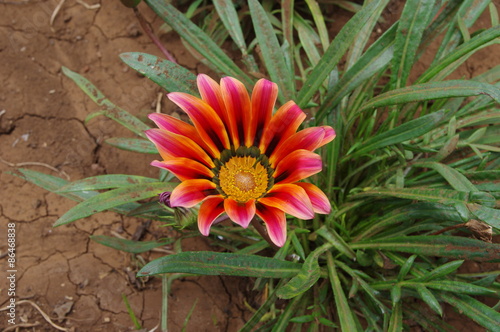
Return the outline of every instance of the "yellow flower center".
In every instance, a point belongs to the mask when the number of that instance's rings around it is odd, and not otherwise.
[[[236,156],[230,159],[221,167],[218,175],[220,188],[228,197],[240,202],[246,202],[251,199],[256,199],[261,197],[266,192],[268,185],[268,171],[256,158],[249,156],[240,157]]]

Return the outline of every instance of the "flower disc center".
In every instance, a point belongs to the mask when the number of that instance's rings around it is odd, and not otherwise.
[[[240,157],[238,156],[234,156],[228,160],[225,164],[220,167],[218,177],[220,188],[224,195],[239,202],[246,202],[251,199],[256,199],[261,197],[267,190],[269,180],[268,179],[268,171],[256,158],[249,156]]]
[[[236,173],[235,176],[235,186],[239,188],[241,190],[246,192],[251,190],[255,188],[257,186],[256,185],[253,174],[249,172],[243,171]]]

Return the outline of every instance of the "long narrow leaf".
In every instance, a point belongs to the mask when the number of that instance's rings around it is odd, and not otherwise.
[[[414,138],[420,137],[436,127],[444,117],[444,111],[440,111],[438,112],[432,113],[405,123],[393,129],[374,136],[366,141],[362,143],[362,148],[348,156],[348,159],[368,153],[386,146],[393,145],[407,141]]]
[[[87,217],[96,213],[104,211],[121,205],[156,196],[163,192],[173,190],[174,186],[170,184],[162,182],[158,182],[156,183],[143,183],[122,188],[111,190],[92,197],[79,204],[68,211],[55,222],[54,226],[59,226],[83,218]]]
[[[424,31],[427,26],[435,0],[411,0],[406,2],[399,23],[395,41],[395,53],[399,55],[393,58],[392,69],[391,84],[396,88],[405,87],[412,66],[416,59],[417,49],[419,45]]]
[[[135,184],[144,183],[148,183],[157,182],[157,179],[140,176],[129,175],[115,174],[109,174],[105,175],[102,175],[91,177],[69,183],[56,191],[61,192],[69,192],[82,191],[95,190],[115,188],[126,187]]]
[[[271,80],[278,84],[280,91],[280,100],[284,103],[289,100],[294,99],[295,91],[294,77],[293,76],[285,62],[281,48],[268,16],[260,3],[256,0],[250,0],[248,2],[253,23],[256,35],[262,54],[263,59],[270,76]]]
[[[158,154],[158,151],[154,144],[150,140],[131,138],[118,138],[114,137],[105,140],[105,144],[106,143],[112,146],[123,150],[141,153],[154,154]]]
[[[93,235],[89,237],[94,241],[103,245],[122,251],[136,254],[146,252],[152,249],[168,244],[172,243],[175,239],[168,239],[164,241],[156,242],[158,241],[136,241],[108,236],[102,235]]]
[[[449,81],[424,83],[390,91],[376,97],[365,103],[359,111],[363,111],[372,108],[376,108],[405,103],[430,100],[442,98],[459,97],[464,97],[480,95],[487,95],[499,103],[500,103],[500,89],[490,84],[464,80],[451,80]]]
[[[421,255],[442,257],[466,259],[481,261],[490,261],[500,260],[500,244],[487,243],[479,240],[454,236],[446,236],[442,235],[436,236],[422,236],[409,236],[375,240],[367,240],[350,244],[351,248],[356,249],[371,249],[395,251]]]
[[[140,73],[144,75],[157,84],[169,92],[183,92],[198,96],[198,90],[196,87],[196,76],[188,70],[177,64],[157,57],[149,54],[137,52],[121,53],[120,58],[129,66]]]
[[[444,164],[435,162],[420,162],[413,165],[417,167],[429,168],[433,169],[446,179],[449,184],[456,190],[461,191],[479,191],[465,176],[453,168]]]
[[[115,105],[105,97],[103,93],[95,87],[92,83],[82,76],[72,71],[65,67],[61,67],[64,74],[75,82],[97,105],[105,108],[102,114],[116,121],[138,135],[145,138],[144,131],[150,129],[147,125],[131,114]]]
[[[365,21],[369,18],[380,3],[380,0],[374,0],[367,4],[347,22],[339,33],[330,45],[318,64],[312,70],[302,88],[297,98],[297,104],[301,107],[305,107],[321,85],[340,60],[347,50],[358,33],[362,28]]]
[[[137,276],[147,276],[165,273],[190,273],[202,275],[224,275],[254,277],[273,278],[288,278],[296,275],[301,270],[301,265],[296,263],[260,256],[228,253],[208,252],[183,252],[176,254],[170,255],[159,258],[149,263],[138,272]]]
[[[224,74],[236,77],[243,81],[247,87],[251,87],[253,83],[252,79],[243,72],[210,37],[173,6],[165,1],[157,0],[145,0],[149,7],[168,24],[194,48]]]

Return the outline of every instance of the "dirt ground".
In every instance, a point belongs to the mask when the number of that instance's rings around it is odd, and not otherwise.
[[[137,74],[117,57],[122,52],[139,51],[161,56],[160,52],[143,33],[132,11],[116,1],[86,0],[90,4],[98,4],[100,8],[88,8],[74,0],[65,1],[51,25],[51,17],[60,0],[1,0],[0,5],[0,126],[0,258],[0,308],[5,307],[9,300],[8,291],[6,245],[8,224],[15,223],[16,245],[16,322],[30,331],[55,331],[33,304],[54,319],[54,323],[69,330],[84,331],[129,331],[134,327],[122,298],[124,294],[143,327],[149,330],[158,325],[161,305],[161,282],[156,278],[141,284],[132,277],[138,265],[131,255],[108,248],[89,240],[89,235],[118,233],[129,239],[145,220],[123,217],[109,211],[54,229],[51,224],[76,203],[39,188],[9,173],[20,166],[73,180],[100,174],[133,174],[156,177],[158,172],[148,164],[155,158],[118,150],[102,143],[106,138],[130,136],[129,132],[107,118],[99,117],[84,125],[85,116],[100,109],[72,82],[61,73],[62,65],[85,76],[115,103],[141,118],[154,110],[160,89],[153,83]],[[245,304],[251,286],[246,280],[238,278],[200,277],[174,281],[169,299],[169,325],[172,331],[180,331],[191,308],[195,305],[194,312],[187,325],[187,331],[236,331],[252,313]],[[162,41],[181,64],[196,73],[209,71],[186,52],[175,33],[162,35]],[[460,75],[467,78],[498,64],[498,59],[490,52],[465,65]],[[211,250],[207,241],[201,236],[183,244],[185,250]],[[139,9],[157,31],[162,22],[142,3]],[[151,239],[165,235],[166,230],[153,223],[146,235]],[[162,103],[163,112],[172,112],[173,106],[164,99]],[[0,329],[8,326],[6,315],[0,312]],[[457,317],[459,327],[466,327],[458,314],[451,314],[451,321]],[[141,255],[147,260],[160,256],[156,253]],[[399,8],[393,5],[388,14],[397,15]],[[466,325],[468,330],[483,331]]]

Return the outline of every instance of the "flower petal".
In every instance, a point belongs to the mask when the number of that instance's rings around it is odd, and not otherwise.
[[[265,79],[260,79],[255,85],[253,90],[251,99],[252,107],[252,117],[251,124],[249,129],[250,137],[253,138],[253,145],[258,147],[265,128],[271,119],[278,92],[278,85]]]
[[[281,247],[285,244],[286,240],[286,236],[287,230],[286,220],[284,212],[279,209],[273,207],[258,203],[256,207],[256,213],[264,222],[266,226],[271,241],[279,247]]]
[[[226,198],[224,202],[224,207],[227,214],[232,221],[240,225],[245,228],[247,228],[255,214],[256,209],[255,205],[255,201],[253,198],[245,203],[241,203],[234,200],[230,198]]]
[[[314,216],[313,207],[309,198],[305,190],[301,187],[294,184],[279,184],[273,186],[269,192],[264,197],[259,199],[259,203],[279,209],[295,217],[302,219],[312,219]]]
[[[220,195],[216,196],[212,196],[203,201],[200,207],[198,217],[198,225],[201,235],[208,236],[212,225],[216,218],[224,212],[224,198]]]
[[[201,96],[204,101],[213,108],[223,122],[226,123],[228,122],[227,117],[225,106],[221,91],[220,85],[215,81],[207,75],[203,74],[199,74],[197,77],[197,85]]]
[[[193,179],[191,180],[187,180],[179,184],[172,192],[170,199],[170,205],[173,207],[182,207],[189,208],[194,206],[203,200],[208,196],[217,195],[216,186],[213,182],[205,179]]]
[[[188,137],[194,141],[199,144],[203,142],[199,136],[197,131],[195,127],[183,121],[166,114],[158,113],[152,113],[147,116],[161,129],[166,130],[173,133]]]
[[[249,146],[253,145],[253,134],[250,136],[249,128],[251,121],[251,105],[248,93],[243,83],[231,77],[225,77],[221,79],[221,91],[227,113],[229,123],[229,127],[233,145],[237,147],[244,145]]]
[[[190,159],[184,158],[174,158],[163,161],[154,161],[150,164],[153,166],[165,169],[173,173],[179,180],[183,181],[191,179],[212,179],[214,175],[212,171],[205,166],[198,162]]]
[[[312,151],[316,149],[322,141],[325,135],[325,131],[323,127],[312,127],[300,131],[294,134],[284,141],[283,143],[279,144],[275,151],[272,154],[269,159],[272,167],[274,167],[282,159],[288,155],[292,152],[296,150],[303,149],[310,151]]]
[[[230,148],[230,145],[227,133],[223,122],[214,110],[207,103],[200,99],[185,93],[175,92],[168,94],[168,98],[186,112],[190,118],[203,141],[207,144],[214,157],[219,158],[222,150]]]
[[[215,166],[212,160],[202,148],[194,141],[187,137],[164,130],[158,129],[150,129],[145,132],[146,136],[154,143],[163,159],[178,158],[178,157],[192,159],[198,161],[211,168]]]
[[[336,134],[333,128],[329,126],[322,126],[323,129],[324,127],[325,133],[325,134],[322,141],[317,148],[318,148],[332,141],[336,136]]]
[[[295,132],[306,117],[305,113],[291,100],[279,108],[266,127],[261,141],[259,147],[262,152],[268,156],[270,156],[279,143],[285,140]]]
[[[303,182],[297,182],[294,184],[303,188],[310,199],[312,204],[313,210],[315,213],[328,214],[331,212],[331,205],[329,201],[327,196],[323,192],[323,191],[316,186],[312,184]]]
[[[322,169],[322,163],[321,158],[319,155],[307,150],[296,150],[285,157],[277,164],[274,175],[275,179],[275,183],[292,183],[306,178],[321,171]]]

